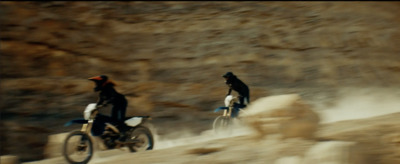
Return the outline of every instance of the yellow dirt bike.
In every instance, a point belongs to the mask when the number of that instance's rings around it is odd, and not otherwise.
[[[239,112],[243,106],[241,106],[238,102],[238,98],[231,95],[227,95],[224,101],[225,105],[226,106],[220,107],[218,107],[218,108],[214,110],[214,112],[223,111],[222,115],[217,117],[214,121],[213,124],[213,128],[216,133],[227,132],[231,132],[232,130],[232,128],[233,120],[238,116]]]
[[[86,108],[83,114],[85,118],[81,119],[74,119],[65,124],[66,127],[72,124],[82,124],[81,130],[71,132],[65,139],[63,147],[63,156],[70,164],[85,164],[89,162],[93,155],[93,144],[92,137],[99,137],[107,149],[111,149],[120,148],[126,146],[132,152],[152,150],[154,143],[153,136],[151,132],[144,124],[149,117],[150,116],[139,116],[126,118],[124,122],[126,126],[125,138],[121,142],[119,139],[121,134],[118,128],[109,122],[106,121],[111,120],[109,116],[106,116],[99,113],[95,103],[91,103]]]

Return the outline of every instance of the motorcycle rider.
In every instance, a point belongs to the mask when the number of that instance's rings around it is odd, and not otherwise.
[[[227,72],[221,77],[224,77],[226,81],[225,83],[229,86],[229,90],[227,94],[228,95],[230,95],[232,90],[235,90],[239,94],[238,98],[239,97],[240,104],[242,107],[246,107],[250,102],[249,93],[249,89],[247,85],[239,79],[238,79],[236,75],[235,75],[231,72]]]
[[[111,122],[117,125],[117,127],[120,131],[122,135],[119,139],[121,142],[125,136],[125,132],[127,129],[127,127],[124,122],[127,105],[127,101],[124,95],[123,95],[119,93],[114,89],[115,83],[110,80],[109,79],[106,75],[98,75],[100,76],[95,76],[87,79],[95,82],[95,86],[94,91],[96,92],[100,91],[99,94],[99,98],[97,102],[97,107],[101,107],[106,106],[109,104],[113,105],[111,112],[111,120],[102,120],[106,122]]]

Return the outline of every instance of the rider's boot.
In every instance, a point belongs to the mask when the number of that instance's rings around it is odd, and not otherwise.
[[[116,142],[114,143],[118,143],[117,144],[115,148],[117,149],[122,147],[121,146],[126,142],[126,136],[125,132],[124,132],[120,130],[120,135],[118,139],[114,141]]]
[[[118,141],[123,142],[125,142],[126,138],[126,136],[125,132],[121,132],[120,137],[119,136]]]
[[[125,142],[126,140],[127,134],[126,136],[127,126],[126,128],[123,124],[121,127],[120,125],[119,132],[120,130],[120,135],[118,139],[116,139],[120,142]]]

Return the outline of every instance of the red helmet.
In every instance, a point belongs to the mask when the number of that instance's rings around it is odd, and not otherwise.
[[[97,81],[107,81],[108,79],[109,78],[105,75],[98,75],[100,76],[96,76],[89,78],[88,79],[88,80]]]
[[[108,81],[108,77],[105,75],[98,75],[100,76],[95,76],[87,79],[90,80],[94,82],[95,82],[96,85],[94,89],[95,93],[96,91],[100,91]]]

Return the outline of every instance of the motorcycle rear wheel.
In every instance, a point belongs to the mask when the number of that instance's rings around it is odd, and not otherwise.
[[[142,126],[139,126],[137,127],[129,133],[129,135],[127,139],[128,142],[135,142],[132,144],[127,145],[127,146],[131,152],[139,152],[148,150],[152,150],[154,145],[154,141],[153,136],[150,130],[146,127]]]
[[[71,164],[86,164],[89,162],[93,155],[93,144],[89,136],[85,133],[81,131],[72,131],[66,138],[64,142],[63,149],[63,155],[67,161]]]
[[[231,132],[231,118],[226,116],[219,116],[214,120],[213,124],[213,128],[215,132],[215,133],[230,132]]]

